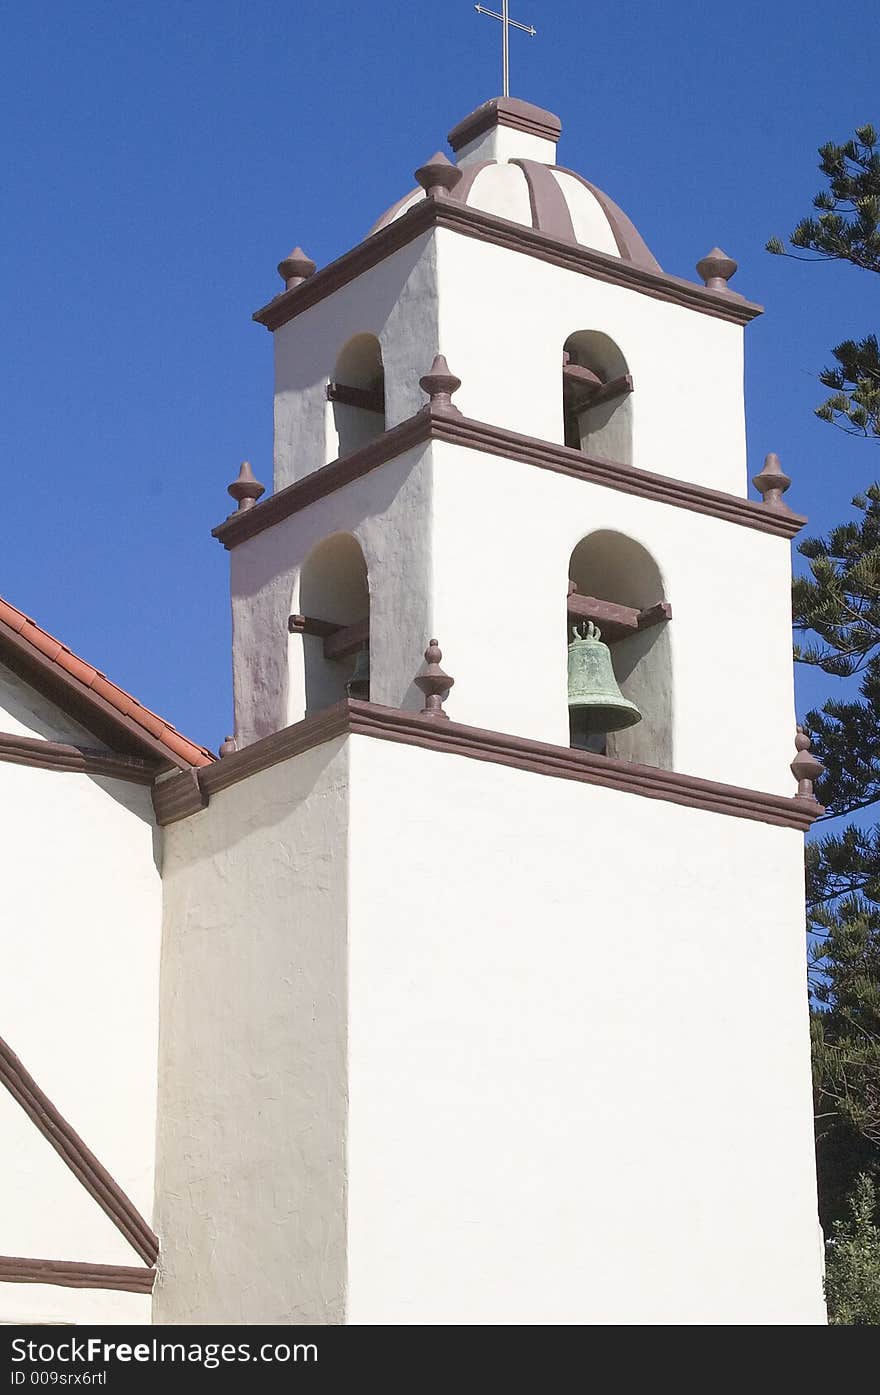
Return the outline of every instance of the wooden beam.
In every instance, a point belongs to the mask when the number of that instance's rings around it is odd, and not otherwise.
[[[632,377],[628,374],[620,376],[605,383],[593,372],[576,364],[563,364],[563,382],[571,409],[577,412],[592,408],[604,402],[627,395],[633,391]]]
[[[288,629],[291,634],[296,633],[326,638],[336,633],[342,627],[338,624],[302,615],[290,615],[288,621]]]
[[[334,633],[324,639],[324,657],[329,660],[343,658],[357,651],[369,640],[370,628],[369,617],[352,625],[344,627],[338,627]]]
[[[601,629],[603,641],[612,644],[629,635],[671,619],[672,614],[671,605],[667,602],[660,602],[640,610],[572,592],[567,599],[569,620],[591,620]]]
[[[330,381],[327,387],[327,397],[329,401],[365,410],[384,416],[385,412],[384,390],[380,389],[366,389],[347,385]]]
[[[290,615],[288,621],[289,632],[318,637],[324,640],[324,658],[329,659],[337,659],[345,657],[354,652],[369,640],[369,617],[348,626],[301,615]]]

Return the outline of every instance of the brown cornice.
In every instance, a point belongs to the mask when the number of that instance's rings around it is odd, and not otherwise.
[[[28,737],[0,731],[0,761],[56,771],[106,777],[147,785],[152,785],[159,767],[157,763],[57,742]]]
[[[515,129],[557,143],[562,129],[560,118],[550,111],[519,99],[501,96],[490,100],[482,104],[453,127],[448,134],[447,141],[455,153],[479,136],[499,126]]]
[[[437,411],[427,407],[360,450],[318,469],[244,512],[232,515],[212,531],[228,550],[410,449],[431,439],[519,461],[626,493],[660,502],[789,539],[806,524],[806,517],[702,486],[605,459],[587,456],[577,449],[531,437],[447,411]]]
[[[212,531],[212,535],[230,548],[363,476],[413,447],[424,443],[432,437],[434,415],[426,408],[381,435],[360,449],[314,471],[276,493],[265,498],[245,512],[232,514]]]
[[[761,306],[625,260],[576,243],[560,240],[536,229],[498,217],[450,198],[427,197],[301,284],[277,296],[252,317],[273,332],[430,229],[440,227],[610,283],[743,326],[763,312]]]
[[[0,1083],[6,1088],[84,1187],[122,1233],[146,1264],[152,1266],[157,1259],[159,1244],[157,1237],[131,1201],[45,1094],[5,1041],[0,1038]]]
[[[206,796],[322,743],[343,735],[361,735],[416,746],[540,774],[589,784],[716,813],[806,831],[822,809],[815,801],[796,797],[788,798],[519,737],[355,700],[349,699],[259,741],[198,772]],[[174,775],[156,787],[154,801],[159,824],[167,824],[184,815],[175,812],[172,787],[183,777]]]
[[[107,1289],[146,1294],[151,1293],[156,1277],[156,1269],[133,1266],[124,1266],[0,1256],[0,1282],[49,1284],[62,1287]]]

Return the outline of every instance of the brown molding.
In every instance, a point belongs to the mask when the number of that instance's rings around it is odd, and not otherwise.
[[[626,493],[713,517],[791,540],[807,521],[805,517],[702,486],[610,460],[587,456],[580,450],[528,436],[462,416],[459,412],[439,411],[427,407],[361,449],[316,470],[264,500],[243,514],[231,516],[211,531],[228,550],[425,441],[437,440],[518,461]]]
[[[360,449],[316,470],[264,499],[242,515],[233,514],[212,530],[212,535],[231,548],[344,486],[360,478],[408,450],[429,440],[432,435],[432,416],[425,408],[418,413],[387,431]]]
[[[153,1265],[158,1257],[159,1240],[132,1202],[46,1095],[5,1041],[0,1037],[0,1081],[17,1101],[34,1124],[97,1203],[148,1265]]]
[[[4,732],[0,732],[0,761],[56,771],[79,773],[123,780],[137,784],[152,785],[159,767],[157,763],[68,744]]]
[[[780,796],[501,733],[352,699],[348,699],[233,753],[199,773],[202,786],[208,796],[262,770],[342,735],[362,735],[435,750],[558,778],[567,779],[720,814],[806,831],[821,811],[813,799]],[[164,825],[186,815],[176,812],[172,787],[183,777],[174,775],[157,787],[156,810],[159,822]]]
[[[273,332],[428,231],[442,228],[550,263],[580,274],[634,290],[640,293],[743,326],[763,312],[761,306],[633,262],[551,236],[539,230],[479,210],[456,199],[426,197],[301,284],[282,293],[254,313],[253,319]]]
[[[242,749],[232,752],[211,767],[206,767],[199,777],[203,801],[199,808],[205,807],[213,794],[254,774],[293,756],[348,733],[350,700],[345,700],[270,735]],[[154,785],[153,802],[158,823],[164,827],[196,811],[180,798],[176,787],[184,783],[176,774]],[[211,780],[202,779],[210,770]]]
[[[476,138],[498,126],[504,126],[546,139],[556,144],[561,134],[562,127],[560,118],[553,113],[521,99],[502,96],[490,100],[482,104],[456,124],[447,135],[447,140],[453,151],[457,152]]]
[[[529,159],[517,159],[510,162],[523,170],[528,188],[532,227],[566,243],[577,243],[568,203],[559,185],[554,178],[548,165]]]
[[[200,782],[200,773],[195,767],[180,773],[180,778],[175,775],[158,780],[154,783],[151,794],[154,811],[159,822],[170,822],[200,811],[208,806],[208,798]],[[160,817],[160,809],[166,817]],[[224,755],[224,763],[229,758]]]
[[[124,1266],[0,1256],[0,1282],[19,1283],[37,1283],[76,1288],[95,1288],[147,1294],[152,1292],[156,1276],[156,1269],[133,1266]]]

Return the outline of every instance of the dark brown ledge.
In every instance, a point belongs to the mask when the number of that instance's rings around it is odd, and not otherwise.
[[[335,382],[330,382],[327,387],[326,393],[328,401],[350,406],[384,416],[385,412],[384,393],[380,390],[359,388]]]
[[[49,1284],[62,1287],[107,1289],[146,1294],[151,1293],[156,1277],[156,1269],[136,1266],[124,1266],[0,1256],[0,1282]]]
[[[568,620],[590,620],[600,627],[602,638],[608,645],[639,631],[667,622],[673,617],[670,603],[662,601],[641,610],[573,592],[567,598]]]
[[[129,1242],[145,1264],[153,1265],[157,1259],[159,1246],[158,1239],[132,1202],[42,1090],[5,1041],[0,1038],[0,1081],[59,1155],[67,1166]],[[182,779],[186,779],[187,772],[182,772]]]
[[[207,796],[278,763],[342,735],[361,735],[420,747],[550,776],[589,784],[711,812],[806,831],[821,811],[815,801],[774,795],[501,733],[468,726],[450,720],[440,721],[401,710],[349,699],[261,740],[199,771],[199,781]],[[165,825],[183,816],[174,801],[173,786],[183,777],[174,775],[156,787],[153,798],[159,823]]]
[[[278,295],[252,317],[273,332],[421,235],[438,227],[533,257],[592,278],[627,287],[652,298],[674,303],[742,326],[763,312],[761,306],[665,273],[644,268],[623,259],[550,236],[538,230],[487,213],[456,200],[428,197],[299,285]]]
[[[452,413],[424,409],[354,453],[320,468],[242,513],[232,515],[212,531],[228,550],[427,440],[437,440],[522,462],[630,494],[668,504],[790,539],[807,523],[805,517],[702,486],[597,457],[589,457],[577,449],[531,437]]]
[[[0,732],[0,761],[56,771],[119,779],[151,786],[159,769],[158,764],[132,757],[118,755],[62,743]]]

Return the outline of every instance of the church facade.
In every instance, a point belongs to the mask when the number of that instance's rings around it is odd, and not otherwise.
[[[275,339],[275,455],[271,494],[245,465],[229,491],[237,507],[214,531],[231,558],[235,730],[217,756],[181,736],[9,604],[0,613],[0,780],[5,781],[10,875],[2,1064],[8,1148],[0,1313],[6,1321],[388,1324],[796,1324],[825,1322],[817,1215],[804,948],[803,835],[820,810],[811,791],[818,766],[795,727],[790,626],[790,541],[804,522],[783,499],[789,481],[771,455],[748,492],[742,380],[744,327],[761,311],[729,286],[737,265],[716,248],[698,263],[699,283],[664,273],[629,218],[599,189],[557,160],[558,118],[519,100],[499,97],[462,120],[407,193],[350,252],[320,270],[299,247],[279,265],[285,288],[255,316]],[[572,646],[590,645],[605,677],[572,693]]]

